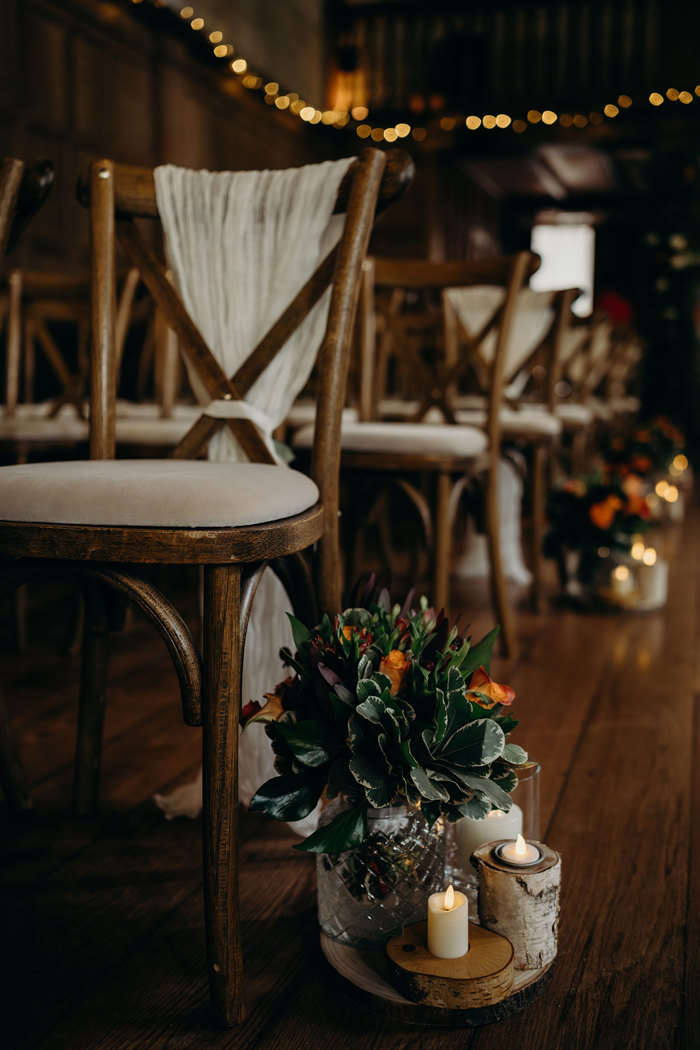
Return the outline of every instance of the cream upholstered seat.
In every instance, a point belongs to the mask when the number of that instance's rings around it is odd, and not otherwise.
[[[342,424],[341,440],[344,451],[407,453],[415,452],[417,447],[423,455],[448,455],[474,457],[484,453],[488,445],[487,436],[475,427],[467,426],[447,426],[443,424],[415,423],[357,422],[347,421]],[[313,440],[313,428],[309,424],[294,435],[293,446],[299,448],[310,448]]]
[[[307,425],[313,425],[316,419],[317,403],[315,399],[305,399],[296,402],[291,408],[285,421],[285,425],[289,431],[294,431]],[[343,422],[350,421],[356,421],[358,417],[358,411],[355,407],[346,406],[342,412],[342,418]]]
[[[319,489],[310,478],[286,467],[252,463],[220,463],[177,460],[101,461],[92,460],[9,466],[0,471],[0,520],[22,522],[117,526],[219,528],[252,525],[291,517],[312,507],[319,499]]]
[[[557,437],[562,431],[561,421],[554,415],[546,411],[541,411],[525,409],[521,410],[502,407],[499,413],[499,422],[503,438],[507,440],[522,437],[540,437],[544,438]],[[487,410],[473,410],[469,411],[459,410],[454,413],[458,423],[463,425],[475,427],[486,427],[488,418]]]

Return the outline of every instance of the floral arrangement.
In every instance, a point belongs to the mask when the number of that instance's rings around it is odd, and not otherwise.
[[[684,454],[685,440],[682,432],[665,417],[659,416],[643,427],[636,430],[629,439],[624,439],[620,437],[612,438],[603,452],[608,470],[623,477],[631,475],[647,479],[679,475],[687,465],[687,459]],[[685,464],[681,469],[678,464]]]
[[[591,575],[593,559],[603,552],[607,554],[613,551],[629,553],[633,542],[633,537],[648,528],[652,516],[650,507],[643,493],[644,485],[637,475],[629,473],[623,477],[617,473],[598,472],[586,478],[572,479],[550,492],[547,504],[547,515],[551,526],[544,540],[544,552],[547,557],[560,558],[564,550],[579,551],[582,555],[579,574],[582,583]]]
[[[260,786],[250,807],[287,822],[303,818],[315,807],[322,794],[329,800],[343,793],[352,805],[295,847],[312,852],[338,853],[359,847],[367,835],[367,811],[401,803],[420,808],[431,826],[441,817],[452,823],[465,816],[483,817],[494,807],[508,811],[519,765],[527,760],[526,751],[505,739],[518,722],[502,710],[513,702],[514,690],[491,680],[487,670],[498,627],[475,646],[422,598],[414,609],[411,594],[403,606],[391,604],[386,591],[378,592],[372,577],[359,604],[311,629],[290,616],[296,651],[282,650],[283,661],[294,673],[270,695],[264,707],[254,702],[244,709],[243,722],[264,721],[275,752],[277,776]]]

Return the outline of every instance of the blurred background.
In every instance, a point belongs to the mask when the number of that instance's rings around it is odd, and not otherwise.
[[[52,271],[85,269],[87,262],[87,213],[75,204],[76,176],[89,159],[106,154],[117,161],[150,166],[165,162],[208,168],[280,167],[353,154],[365,144],[400,145],[414,156],[418,173],[412,191],[378,228],[373,248],[382,254],[436,259],[467,258],[532,247],[544,260],[535,280],[542,287],[577,285],[583,292],[574,309],[582,317],[599,305],[618,323],[635,323],[646,345],[639,390],[646,413],[664,412],[683,428],[691,447],[700,442],[698,356],[700,247],[700,65],[697,59],[698,8],[678,0],[516,0],[480,2],[437,0],[199,0],[193,5],[167,0],[0,0],[0,152],[29,160],[48,156],[57,168],[57,182],[46,206],[11,259],[14,266]]]

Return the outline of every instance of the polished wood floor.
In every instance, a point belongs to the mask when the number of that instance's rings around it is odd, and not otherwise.
[[[168,824],[149,798],[152,793],[192,776],[198,765],[199,733],[181,723],[175,678],[159,639],[140,619],[114,640],[104,756],[103,802],[100,817],[80,820],[69,813],[77,664],[63,654],[74,617],[71,593],[36,587],[30,595],[29,646],[24,655],[2,652],[2,682],[35,796],[35,813],[17,822],[2,811],[0,1045],[5,1048],[72,1050],[194,1050],[201,1047],[267,1050],[458,1050],[484,1050],[697,1049],[700,1045],[700,766],[698,749],[700,514],[696,509],[666,540],[672,555],[670,601],[663,613],[636,615],[580,613],[551,599],[541,616],[520,612],[521,656],[509,665],[496,662],[496,675],[514,686],[521,725],[516,738],[542,761],[543,838],[563,855],[563,895],[559,954],[553,981],[542,997],[519,1016],[486,1029],[455,1031],[410,1027],[365,1012],[341,996],[320,954],[315,923],[313,861],[292,851],[287,829],[250,822],[243,847],[242,904],[249,1017],[238,1030],[216,1031],[208,1010],[200,881],[200,823],[185,819]],[[482,585],[454,586],[453,609],[465,608],[479,637],[490,621]],[[188,581],[175,577],[169,585],[180,591]]]

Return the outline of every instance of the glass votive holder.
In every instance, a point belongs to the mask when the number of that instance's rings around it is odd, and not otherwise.
[[[540,764],[533,761],[522,764],[516,768],[518,783],[511,793],[514,804],[520,807],[522,813],[523,829],[522,834],[526,840],[540,841]]]

